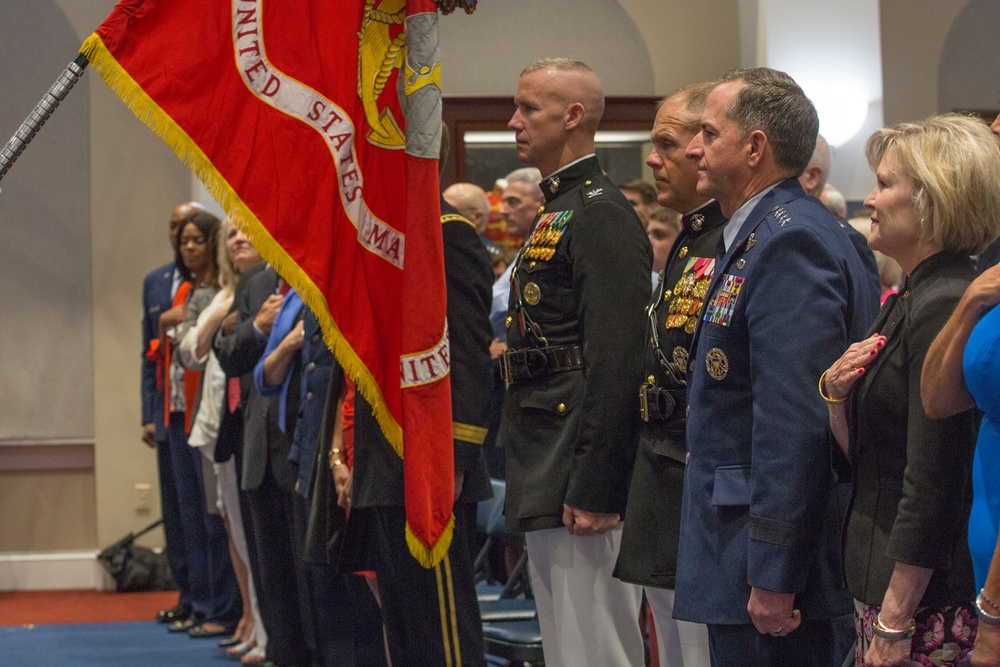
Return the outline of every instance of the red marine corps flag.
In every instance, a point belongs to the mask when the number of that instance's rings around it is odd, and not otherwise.
[[[453,463],[448,341],[437,171],[441,112],[436,5],[430,0],[341,0],[335,3],[300,0],[122,0],[81,50],[108,85],[198,176],[265,257],[300,294],[322,323],[325,340],[374,409],[385,435],[404,462],[408,544],[415,558],[428,568],[442,559],[452,537]]]

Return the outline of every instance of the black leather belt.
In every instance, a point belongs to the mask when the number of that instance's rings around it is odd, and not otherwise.
[[[529,379],[541,377],[555,373],[583,368],[584,364],[582,349],[578,344],[562,345],[520,350],[508,350],[500,357],[502,378],[508,385]]]
[[[640,413],[644,421],[659,420],[666,421],[675,415],[684,416],[686,401],[686,389],[668,389],[645,383],[640,388]]]

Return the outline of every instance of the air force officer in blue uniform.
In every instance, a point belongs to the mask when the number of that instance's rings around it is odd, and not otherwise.
[[[835,656],[831,618],[850,612],[850,601],[842,580],[839,544],[840,516],[836,509],[826,409],[815,388],[818,378],[846,345],[861,338],[877,312],[857,253],[836,221],[817,200],[807,197],[796,179],[811,158],[818,130],[817,112],[796,83],[782,72],[762,68],[729,72],[708,96],[699,132],[688,145],[687,156],[699,164],[698,193],[718,200],[727,224],[690,353],[687,436],[690,457],[685,476],[674,617],[707,624],[713,664],[726,666],[839,665],[842,656]]]

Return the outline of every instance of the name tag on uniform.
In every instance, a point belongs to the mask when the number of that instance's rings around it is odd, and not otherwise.
[[[705,310],[704,321],[728,327],[731,323],[732,314],[741,292],[741,288],[744,281],[743,277],[725,274],[720,281],[718,288]]]

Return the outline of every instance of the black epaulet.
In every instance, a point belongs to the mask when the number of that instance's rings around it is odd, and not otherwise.
[[[456,213],[448,213],[441,216],[441,223],[443,224],[451,222],[462,222],[466,224],[475,229],[475,225],[468,219],[461,215]]]

